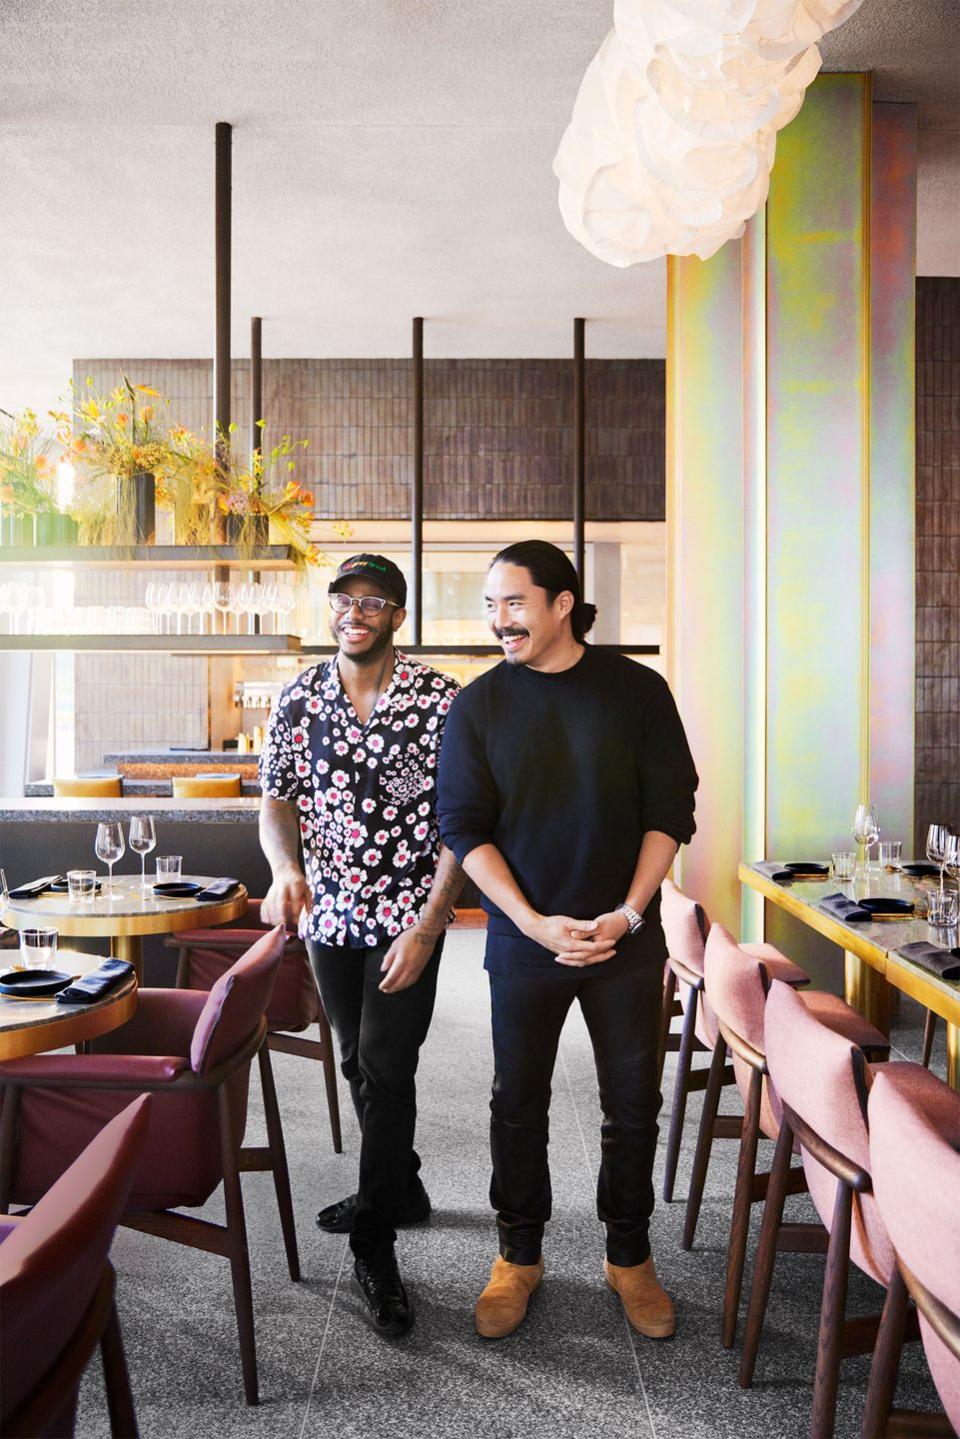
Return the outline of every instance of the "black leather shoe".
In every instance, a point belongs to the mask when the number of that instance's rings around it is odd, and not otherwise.
[[[350,1233],[358,1201],[358,1195],[353,1194],[320,1210],[316,1216],[315,1222],[318,1228],[327,1233]],[[431,1202],[424,1187],[421,1183],[418,1192],[408,1199],[396,1223],[401,1227],[406,1227],[424,1223],[429,1219],[431,1212]]]
[[[355,1259],[354,1272],[357,1284],[364,1299],[374,1327],[380,1333],[388,1337],[398,1337],[408,1332],[414,1324],[414,1312],[401,1279],[395,1256],[392,1251],[388,1255],[368,1258],[359,1257]]]

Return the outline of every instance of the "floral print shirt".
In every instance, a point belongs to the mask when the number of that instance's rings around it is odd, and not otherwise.
[[[366,725],[361,724],[342,685],[336,657],[310,668],[283,689],[271,718],[259,766],[262,794],[293,803],[297,807],[308,882],[314,895],[306,936],[321,944],[359,948],[387,944],[417,920],[431,887],[441,846],[436,816],[436,773],[444,720],[460,687],[452,679],[397,652],[391,684],[378,701]]]

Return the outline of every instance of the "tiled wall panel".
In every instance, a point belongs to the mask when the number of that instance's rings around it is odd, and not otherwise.
[[[917,852],[922,854],[927,825],[945,822],[960,830],[960,278],[920,278],[917,282],[917,384],[916,388],[917,498],[916,835]]]

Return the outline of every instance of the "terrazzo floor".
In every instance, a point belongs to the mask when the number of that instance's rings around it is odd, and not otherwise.
[[[520,1331],[499,1342],[476,1337],[471,1312],[496,1250],[488,1200],[487,1118],[491,1061],[482,932],[463,930],[448,936],[434,1023],[421,1059],[418,1143],[435,1212],[430,1226],[401,1232],[398,1257],[418,1312],[415,1329],[402,1341],[385,1342],[366,1326],[344,1237],[322,1236],[312,1224],[316,1208],[354,1189],[357,1137],[345,1088],[341,1086],[346,1153],[334,1155],[327,1126],[320,1066],[289,1056],[273,1056],[289,1154],[304,1280],[295,1285],[287,1277],[270,1177],[243,1176],[253,1275],[261,1402],[250,1410],[243,1401],[228,1263],[121,1229],[114,1244],[120,1316],[143,1439],[231,1439],[235,1436],[287,1436],[297,1439],[575,1439],[591,1435],[628,1439],[783,1439],[808,1432],[823,1257],[780,1255],[753,1390],[736,1387],[737,1352],[719,1346],[719,1316],[737,1145],[716,1142],[695,1249],[685,1254],[678,1244],[701,1097],[690,1098],[675,1203],[657,1207],[652,1238],[659,1274],[677,1302],[678,1332],[673,1340],[654,1344],[634,1336],[602,1278],[602,1233],[593,1208],[600,1121],[590,1044],[577,1009],[567,1022],[555,1077],[550,1128],[554,1211],[545,1246],[546,1278]],[[844,1363],[836,1429],[838,1439],[859,1434],[870,1361],[855,1358]],[[919,1345],[905,1350],[897,1402],[928,1410],[937,1404]],[[77,1435],[90,1439],[109,1434],[100,1371],[94,1363],[82,1385]],[[893,1034],[900,1055],[919,1057],[921,1014],[909,1005]],[[879,1310],[883,1293],[854,1270],[847,1307],[852,1315]],[[263,1133],[257,1080],[252,1081],[248,1143]],[[661,1136],[668,1120],[675,1061],[668,1055]],[[801,1196],[788,1202],[794,1217],[814,1217]],[[942,1025],[933,1068],[945,1071]],[[220,1219],[223,1209],[216,1195],[203,1213]]]

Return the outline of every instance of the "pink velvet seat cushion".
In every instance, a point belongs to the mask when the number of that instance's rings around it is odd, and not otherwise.
[[[317,1021],[320,1011],[319,997],[304,946],[288,937],[285,942],[283,955],[266,1013],[268,1028],[273,1032],[300,1032]],[[233,961],[234,956],[217,947],[226,941],[232,949],[240,946],[251,947],[263,937],[263,930],[234,929],[223,935],[218,935],[217,931],[204,931],[198,935],[183,936],[181,941],[190,943],[186,951],[186,966],[183,982],[189,989],[209,991]]]
[[[912,1273],[954,1316],[960,1314],[960,1096],[919,1065],[896,1064],[877,1067],[868,1103],[872,1172],[877,1203],[897,1254]],[[960,1365],[921,1314],[920,1327],[931,1373],[952,1426],[960,1433]]]
[[[267,1008],[284,951],[286,937],[282,924],[261,936],[246,953],[215,981],[208,994],[191,1042],[190,1059],[194,1071],[199,1074],[207,1073],[245,1042],[259,1023]]]
[[[859,1047],[853,1035],[873,1029],[836,996],[802,995],[781,982],[773,982],[767,1001],[764,1022],[767,1063],[777,1094],[821,1139],[862,1170],[870,1172],[869,1138],[864,1111],[868,1078],[864,1064],[863,1090],[859,1089],[854,1061]],[[886,1286],[894,1263],[892,1249],[872,1194],[854,1194],[850,1248],[851,1259],[870,1276]],[[837,1190],[837,1178],[801,1147],[802,1160],[813,1201],[824,1225],[831,1229]],[[811,999],[830,998],[830,1006],[810,1004]]]
[[[93,1140],[58,1181],[38,1201],[34,1209],[7,1232],[0,1247],[0,1308],[4,1340],[0,1349],[0,1416],[7,1417],[25,1398],[57,1360],[90,1306],[147,1137],[152,1098],[142,1095],[124,1108]]]

